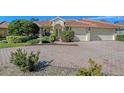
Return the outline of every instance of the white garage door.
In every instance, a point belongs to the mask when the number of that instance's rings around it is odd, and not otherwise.
[[[80,28],[73,28],[71,29],[75,32],[75,36],[74,41],[86,41],[86,36],[87,32],[86,34],[86,29]]]
[[[113,36],[115,32],[113,31],[91,31],[90,38],[91,41],[100,40],[113,40]]]

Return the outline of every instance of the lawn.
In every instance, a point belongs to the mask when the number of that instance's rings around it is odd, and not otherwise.
[[[10,43],[12,44],[8,43],[0,43],[0,48],[4,48],[13,47],[24,46],[31,45],[28,43]]]

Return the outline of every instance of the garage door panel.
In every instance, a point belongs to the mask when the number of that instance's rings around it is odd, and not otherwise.
[[[90,38],[92,41],[97,40],[113,40],[114,31],[91,31]]]
[[[86,41],[86,35],[75,35],[74,40],[75,41]]]

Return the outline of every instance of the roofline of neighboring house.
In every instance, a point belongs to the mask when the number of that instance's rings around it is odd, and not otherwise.
[[[8,28],[7,24],[6,26],[1,26],[2,24],[6,22],[6,23],[10,23],[6,21],[2,21],[1,23],[0,21],[0,28],[3,29],[7,29]]]

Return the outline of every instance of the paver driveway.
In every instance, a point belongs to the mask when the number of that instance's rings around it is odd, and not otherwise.
[[[68,46],[48,45],[34,46],[20,47],[28,51],[35,51],[40,50],[41,54],[40,55],[40,60],[49,60],[47,61],[53,60],[52,65],[57,66],[68,67],[72,68],[87,67],[88,65],[88,59],[91,58],[97,62],[95,63],[97,63],[101,64],[104,72],[108,72],[113,75],[124,75],[124,42],[112,41],[93,41],[91,42],[74,42],[79,45],[77,46]],[[5,49],[0,49],[0,66],[10,66],[13,65],[9,63],[10,51],[14,51],[18,48],[3,48]]]

